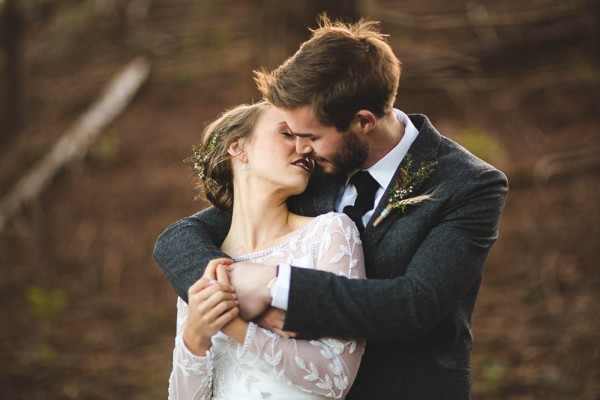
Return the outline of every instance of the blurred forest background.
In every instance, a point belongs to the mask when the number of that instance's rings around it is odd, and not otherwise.
[[[491,253],[474,318],[473,399],[600,399],[600,274],[598,270],[599,229],[600,111],[600,2],[593,0],[423,0],[284,1],[273,0],[0,0],[0,97],[0,304],[0,398],[5,399],[166,399],[175,325],[175,295],[151,257],[156,236],[169,224],[204,207],[193,199],[195,192],[185,160],[206,122],[225,108],[257,98],[250,71],[261,66],[276,67],[306,39],[319,11],[351,21],[361,16],[379,20],[404,67],[396,106],[406,112],[427,114],[439,130],[506,172],[511,186],[498,241]],[[13,200],[20,181],[32,168],[39,176],[50,169],[40,162],[104,92],[107,85],[130,62],[141,57],[150,67],[150,75],[129,105],[100,135],[57,171],[38,194],[30,193],[22,204]]]

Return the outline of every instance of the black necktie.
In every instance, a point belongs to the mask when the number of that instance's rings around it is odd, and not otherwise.
[[[359,171],[350,178],[350,182],[356,187],[358,195],[354,205],[349,205],[343,208],[343,212],[347,214],[356,224],[361,233],[365,228],[362,222],[362,217],[365,213],[373,208],[375,198],[375,194],[379,187],[379,185],[369,172],[365,171]]]

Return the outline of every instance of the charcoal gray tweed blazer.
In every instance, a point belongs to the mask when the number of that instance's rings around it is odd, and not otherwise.
[[[437,161],[436,169],[414,196],[435,189],[435,199],[409,207],[403,212],[396,210],[375,228],[372,223],[385,207],[392,188],[390,184],[361,236],[365,253],[367,280],[351,280],[320,271],[292,267],[289,303],[284,329],[309,334],[367,338],[367,344],[360,369],[347,399],[400,399],[433,400],[471,399],[471,356],[472,346],[471,319],[489,250],[497,237],[500,218],[508,188],[507,180],[504,174],[438,133],[425,115],[408,115],[420,133],[409,150],[416,165],[421,161]],[[185,299],[188,287],[201,276],[208,261],[224,255],[218,249],[229,228],[230,218],[213,207],[174,223],[158,237],[153,256],[179,296]],[[308,216],[332,211],[341,183],[325,176],[314,177],[305,193],[289,200],[291,210]],[[406,158],[398,169],[405,165]]]

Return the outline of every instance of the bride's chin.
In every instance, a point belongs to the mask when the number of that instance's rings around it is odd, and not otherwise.
[[[290,190],[289,189],[290,196],[293,196],[298,195],[302,193],[306,190],[308,181],[306,181],[301,184],[299,184],[289,188]]]

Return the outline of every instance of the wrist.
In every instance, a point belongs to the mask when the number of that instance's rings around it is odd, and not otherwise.
[[[184,344],[189,351],[193,354],[197,356],[203,357],[210,348],[212,344],[210,337],[205,337],[201,335],[195,335],[188,332],[184,330],[182,337]]]
[[[247,333],[248,326],[248,322],[239,317],[237,317],[222,327],[221,331],[225,334],[238,342],[238,343],[243,344]]]

